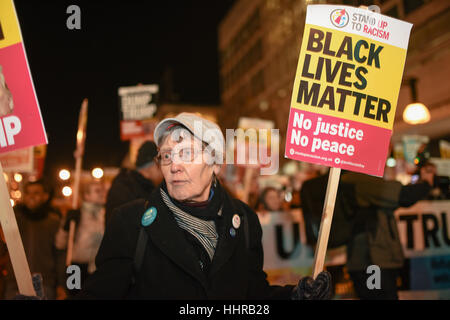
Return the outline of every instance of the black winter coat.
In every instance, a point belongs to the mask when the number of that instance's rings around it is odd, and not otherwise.
[[[141,269],[135,276],[136,282],[132,285],[134,258],[138,236],[141,226],[141,219],[145,209],[144,200],[139,200],[125,205],[116,210],[106,229],[104,237],[96,259],[97,270],[87,281],[78,299],[165,299],[169,300],[182,299],[290,299],[293,286],[270,286],[263,270],[263,250],[261,241],[262,231],[257,215],[245,204],[235,199],[231,199],[225,192],[223,210],[220,218],[222,227],[218,228],[219,238],[213,259],[207,273],[202,270],[195,249],[186,239],[185,232],[178,225],[171,212],[162,200],[159,187],[151,194],[148,207],[155,207],[157,211],[156,219],[144,229],[149,235]],[[239,215],[242,221],[234,236],[231,235],[232,219],[235,214]],[[244,227],[243,219],[248,219],[248,228]],[[244,234],[244,229],[248,229],[247,239]]]
[[[147,199],[155,188],[155,187],[152,181],[147,179],[136,170],[122,169],[114,179],[108,192],[107,199],[105,206],[105,223],[108,223],[114,209],[122,205],[137,199],[143,198]]]

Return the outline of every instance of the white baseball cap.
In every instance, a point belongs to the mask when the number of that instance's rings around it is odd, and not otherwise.
[[[159,122],[154,131],[154,140],[159,148],[161,143],[160,139],[167,130],[175,124],[180,124],[188,129],[194,136],[207,144],[215,151],[216,159],[223,157],[225,146],[225,140],[222,132],[219,126],[213,122],[197,115],[193,113],[183,112],[172,118],[166,118]]]

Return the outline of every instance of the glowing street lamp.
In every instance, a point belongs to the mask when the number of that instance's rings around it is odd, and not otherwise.
[[[430,113],[427,107],[423,104],[418,102],[417,95],[416,85],[417,79],[413,78],[409,80],[409,83],[411,91],[412,103],[408,105],[405,109],[403,113],[403,120],[407,123],[413,125],[421,124],[426,123],[430,121]]]
[[[14,180],[18,183],[20,183],[22,181],[23,177],[20,173],[15,173],[14,176]]]
[[[396,160],[394,158],[390,157],[389,157],[386,162],[386,165],[391,168],[395,167],[396,165]]]
[[[59,171],[59,178],[64,181],[69,179],[70,177],[70,172],[67,170],[65,169],[63,169]]]
[[[427,108],[424,104],[420,103],[413,103],[408,105],[405,109],[403,113],[403,118],[405,122],[414,125],[418,124],[422,124],[430,121],[430,114]]]
[[[104,171],[100,168],[94,168],[92,171],[92,176],[97,179],[99,179],[103,177],[104,173]]]
[[[64,186],[66,187],[63,187],[62,192],[62,194],[66,197],[70,197],[72,194],[72,188],[68,186]]]

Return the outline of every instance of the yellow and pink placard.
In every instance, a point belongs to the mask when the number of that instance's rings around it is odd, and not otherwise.
[[[10,0],[1,0],[0,3],[0,153],[6,152],[31,146],[46,144],[47,140],[43,122],[32,80],[19,25],[13,2]]]
[[[298,160],[379,176],[383,176],[392,131],[405,62],[410,32],[412,25],[368,10],[346,6],[324,5],[309,5],[307,11],[305,27],[292,95],[286,142],[285,157]]]

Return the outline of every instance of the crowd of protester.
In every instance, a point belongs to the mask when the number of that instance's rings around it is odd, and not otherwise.
[[[94,179],[82,186],[79,209],[65,212],[52,205],[52,193],[44,179],[24,184],[23,200],[13,206],[31,272],[42,274],[46,299],[63,299],[77,294],[79,290],[67,290],[66,257],[71,221],[75,226],[71,263],[80,266],[82,287],[87,278],[96,270],[95,259],[113,211],[120,206],[138,199],[147,198],[160,184],[163,177],[155,159],[159,153],[155,142],[146,141],[139,150],[134,169],[121,169],[109,188],[99,179]],[[435,184],[436,167],[427,161],[418,170],[419,179],[414,185],[404,186],[392,180],[372,177],[360,174],[343,172],[335,212],[337,216],[334,221],[346,221],[347,225],[334,227],[347,235],[332,232],[330,241],[348,245],[347,267],[351,274],[357,296],[363,299],[398,299],[395,283],[397,271],[403,264],[402,250],[393,218],[393,211],[400,206],[409,206],[423,198],[435,199],[444,197]],[[309,245],[314,247],[317,237],[328,175],[325,167],[309,164],[298,164],[296,170],[290,175],[271,177],[271,181],[260,176],[255,170],[248,186],[243,186],[244,181],[229,180],[222,170],[217,179],[228,193],[242,200],[262,219],[272,214],[302,210]],[[4,238],[1,233],[0,250],[0,296],[6,299],[14,299],[18,291]],[[375,296],[362,286],[365,267],[374,263],[382,266],[384,292]],[[379,239],[382,228],[394,230],[394,234],[387,238],[388,231],[383,231],[383,238]],[[249,168],[232,168],[238,177],[238,172]],[[380,240],[385,250],[373,251],[380,247]],[[380,230],[374,230],[372,225],[377,225]],[[247,194],[242,193],[243,188],[247,190]]]

